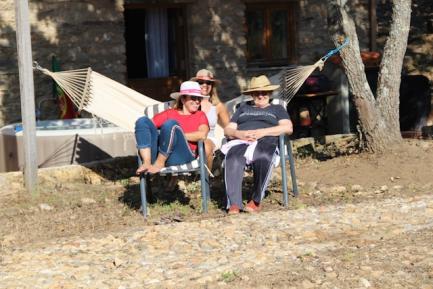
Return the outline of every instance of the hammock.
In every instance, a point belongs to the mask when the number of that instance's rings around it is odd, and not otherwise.
[[[349,39],[346,38],[343,44],[334,49],[330,51],[313,65],[303,66],[299,66],[294,68],[288,69],[283,73],[281,81],[282,85],[282,90],[279,96],[284,99],[288,104],[301,87],[310,74],[317,68],[321,71],[323,68],[324,64],[327,59],[341,50],[345,46],[349,43]]]
[[[34,61],[34,68],[53,78],[56,83],[62,88],[71,99],[74,104],[78,107],[79,111],[84,110],[110,122],[129,131],[134,131],[135,122],[139,117],[143,116],[144,108],[150,105],[161,103],[119,83],[94,71],[90,68],[56,72],[52,72],[47,69],[41,67]]]

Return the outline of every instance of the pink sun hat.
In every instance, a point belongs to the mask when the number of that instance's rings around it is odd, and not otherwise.
[[[171,98],[176,99],[180,96],[184,95],[199,96],[197,97],[209,98],[209,96],[202,95],[201,92],[200,86],[197,82],[193,81],[186,81],[182,83],[180,87],[180,91],[171,93],[170,96]]]

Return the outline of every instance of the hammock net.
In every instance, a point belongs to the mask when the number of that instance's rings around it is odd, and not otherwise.
[[[67,94],[79,110],[84,110],[110,122],[129,131],[134,131],[135,121],[142,116],[145,107],[151,105],[161,103],[161,102],[148,97],[105,76],[94,71],[90,68],[56,72],[52,72],[39,66],[36,62],[34,67],[52,78]]]
[[[347,37],[342,44],[332,50],[328,51],[328,53],[312,65],[303,66],[299,66],[292,68],[287,69],[282,75],[280,80],[282,89],[280,92],[280,97],[289,103],[290,101],[300,89],[302,85],[309,76],[317,67],[320,70],[322,70],[325,63],[328,58],[337,53],[344,47],[349,44],[349,40]]]

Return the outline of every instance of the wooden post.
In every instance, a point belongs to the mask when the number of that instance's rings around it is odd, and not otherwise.
[[[19,77],[20,83],[21,107],[21,112],[23,128],[24,154],[24,182],[28,192],[34,192],[37,186],[37,158],[35,110],[34,87],[32,61],[32,55],[30,29],[28,0],[15,0],[16,33],[18,56]]]

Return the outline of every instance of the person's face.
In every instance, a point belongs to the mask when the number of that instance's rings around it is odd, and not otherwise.
[[[212,91],[213,83],[214,82],[207,80],[197,80],[200,86],[201,92],[202,95],[206,95],[206,96],[210,95],[211,89]]]
[[[271,91],[255,91],[251,93],[251,95],[253,98],[253,99],[255,106],[260,107],[265,107],[269,104]]]
[[[199,110],[202,97],[187,95],[185,97],[184,95],[182,100],[184,108],[190,113],[194,113]]]

